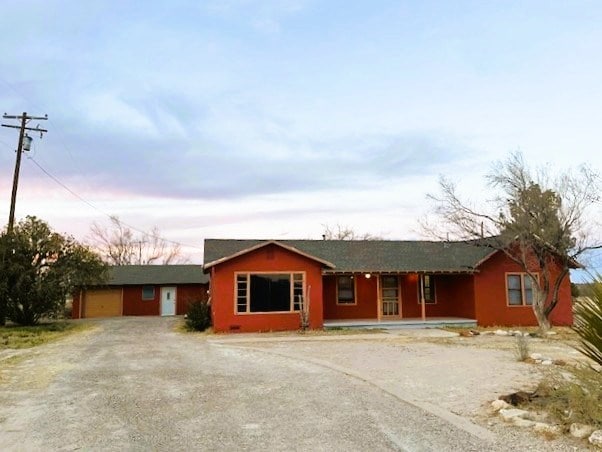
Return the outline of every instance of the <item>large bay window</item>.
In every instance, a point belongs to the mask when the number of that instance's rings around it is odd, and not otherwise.
[[[236,313],[283,312],[300,311],[304,295],[304,273],[289,273],[276,272],[272,273],[236,273]]]

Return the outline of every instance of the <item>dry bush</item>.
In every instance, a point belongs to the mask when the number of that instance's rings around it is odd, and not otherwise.
[[[530,405],[546,412],[557,422],[568,428],[570,424],[576,422],[591,425],[597,428],[602,428],[602,373],[589,366],[582,366],[571,369],[569,373],[563,372],[551,372],[539,385],[535,392],[538,397],[533,399]]]
[[[528,358],[530,354],[529,343],[529,336],[519,335],[516,338],[516,347],[515,351],[516,357],[518,361],[524,361]]]

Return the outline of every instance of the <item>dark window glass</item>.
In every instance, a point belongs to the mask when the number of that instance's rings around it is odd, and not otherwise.
[[[423,279],[423,283],[424,297],[425,303],[435,303],[435,290],[434,277],[430,275],[424,275]]]
[[[291,311],[291,283],[289,274],[250,274],[250,312],[260,312]]]
[[[508,297],[508,303],[511,305],[523,305],[522,288],[522,280],[521,275],[507,275]]]
[[[142,299],[145,300],[153,300],[155,297],[155,287],[153,286],[143,286],[142,291]]]
[[[352,276],[337,276],[337,299],[339,304],[354,304],[355,300],[354,295],[354,282]]]

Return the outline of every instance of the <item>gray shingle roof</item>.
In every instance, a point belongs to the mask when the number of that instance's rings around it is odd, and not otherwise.
[[[125,266],[114,266],[110,267],[108,285],[137,285],[146,284],[150,285],[177,284],[203,284],[208,283],[209,279],[208,275],[202,272],[202,265],[129,265]]]
[[[459,272],[473,272],[478,264],[493,252],[490,248],[479,246],[465,242],[400,241],[375,240],[363,241],[335,240],[278,240],[278,242],[297,249],[305,253],[334,264],[337,268],[324,270],[328,272]],[[241,240],[208,239],[204,240],[204,261],[205,265],[268,241],[264,240]]]

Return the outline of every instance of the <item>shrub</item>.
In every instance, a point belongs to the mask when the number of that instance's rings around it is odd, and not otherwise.
[[[597,276],[592,285],[588,295],[579,299],[575,305],[575,310],[574,329],[580,337],[580,345],[577,349],[583,354],[602,366],[602,277]]]
[[[570,424],[576,422],[591,425],[597,428],[602,428],[602,374],[588,366],[581,366],[568,371],[550,373],[539,385],[535,393],[537,397],[532,400],[531,405],[545,410],[556,422],[564,425],[567,429]]]
[[[518,361],[525,361],[529,356],[529,337],[522,334],[517,336],[516,337],[516,348],[515,353]]]
[[[205,300],[197,300],[189,303],[186,321],[186,326],[189,330],[198,331],[204,331],[211,326],[211,311],[209,302]]]

